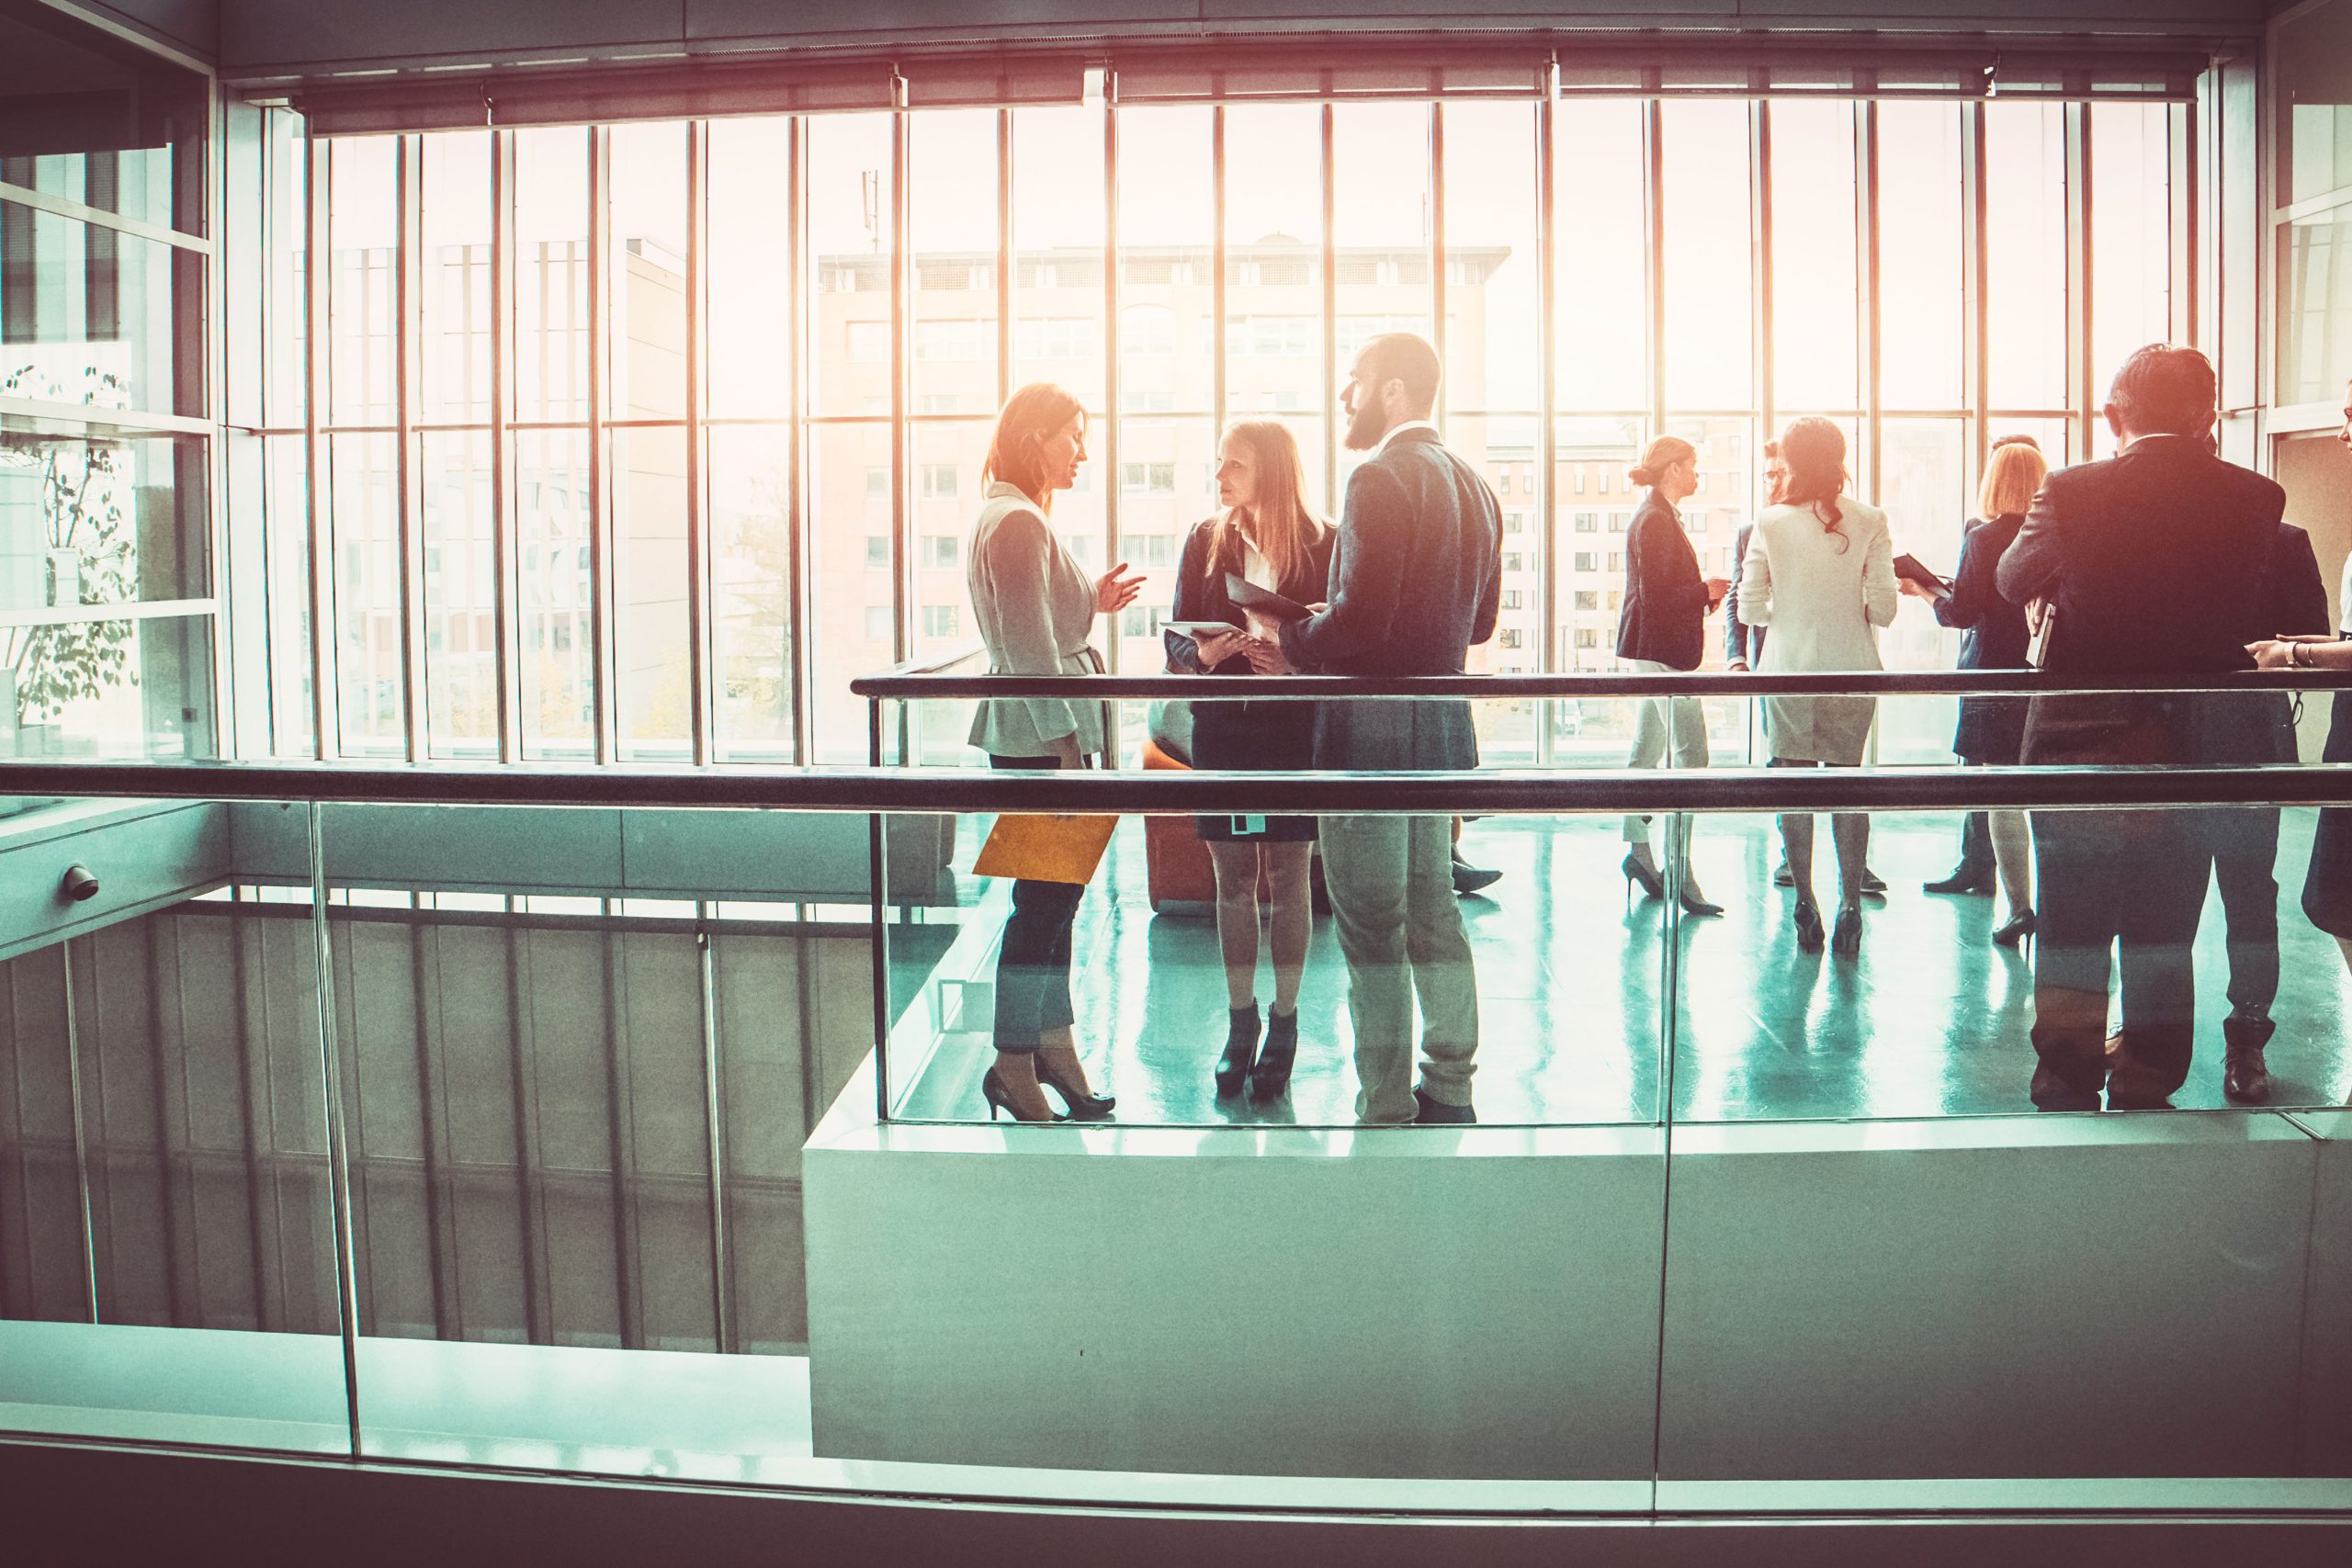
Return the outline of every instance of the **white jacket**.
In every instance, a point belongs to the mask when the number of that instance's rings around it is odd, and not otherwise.
[[[1100,655],[1088,644],[1096,612],[1094,582],[1057,536],[1037,505],[1016,486],[991,482],[967,550],[967,588],[991,674],[1046,675],[1099,672],[1103,667]],[[1080,753],[1101,752],[1103,745],[1102,704],[1055,698],[987,700],[978,704],[969,742],[994,756],[1042,756],[1058,738],[1075,735]]]

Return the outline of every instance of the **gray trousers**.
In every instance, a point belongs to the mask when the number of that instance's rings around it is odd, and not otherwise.
[[[1359,1081],[1357,1117],[1364,1123],[1409,1123],[1418,1114],[1413,1091],[1415,999],[1418,993],[1421,1021],[1422,1087],[1430,1098],[1449,1104],[1468,1105],[1478,1030],[1476,987],[1472,957],[1451,877],[1451,818],[1443,816],[1326,816],[1318,821],[1321,851],[1335,926],[1350,974],[1350,1007]]]

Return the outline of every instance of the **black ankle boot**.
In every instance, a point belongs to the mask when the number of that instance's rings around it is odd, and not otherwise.
[[[1228,1037],[1214,1073],[1218,1096],[1230,1096],[1240,1092],[1243,1083],[1250,1076],[1256,1055],[1260,1030],[1259,1010],[1254,1002],[1247,1008],[1231,1010]]]
[[[1295,1060],[1297,1039],[1297,1016],[1295,1009],[1288,1014],[1269,1012],[1264,1048],[1250,1076],[1250,1096],[1254,1101],[1266,1102],[1276,1099],[1285,1092]]]

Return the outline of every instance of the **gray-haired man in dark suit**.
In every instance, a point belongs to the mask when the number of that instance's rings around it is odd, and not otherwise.
[[[1329,604],[1281,632],[1283,657],[1298,671],[1359,675],[1433,675],[1463,672],[1468,649],[1494,635],[1499,599],[1501,518],[1495,494],[1471,467],[1446,448],[1430,421],[1441,375],[1437,354],[1421,337],[1396,333],[1374,338],[1355,359],[1343,396],[1349,448],[1372,454],[1350,477],[1334,554]],[[1449,816],[1325,816],[1319,829],[1327,883],[1349,974],[1363,1122],[1472,1122],[1470,1081],[1477,1042],[1477,998],[1472,958],[1452,884]],[[1471,705],[1461,700],[1357,700],[1321,705],[1317,716],[1316,765],[1335,770],[1467,770],[1478,762]],[[1421,1083],[1413,1086],[1415,995],[1421,1013]]]

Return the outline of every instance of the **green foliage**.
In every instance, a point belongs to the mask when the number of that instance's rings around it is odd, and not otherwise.
[[[11,434],[0,449],[0,466],[38,469],[46,549],[74,551],[79,558],[79,604],[129,604],[137,598],[136,532],[123,504],[131,489],[130,450],[120,444],[70,438]],[[108,688],[136,682],[130,661],[132,624],[125,619],[24,628],[16,636],[12,660],[19,724],[53,715],[74,700],[96,697]],[[85,387],[70,391],[39,379],[37,368],[27,365],[0,381],[0,393],[107,407],[123,406],[120,378],[109,372],[88,371]]]

